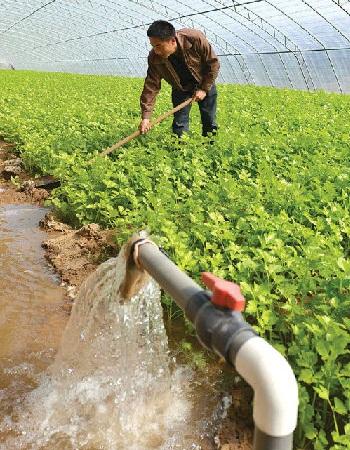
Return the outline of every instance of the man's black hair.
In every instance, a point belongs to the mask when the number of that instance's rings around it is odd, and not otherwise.
[[[167,40],[172,38],[175,37],[175,30],[174,26],[170,23],[166,21],[162,20],[157,20],[150,25],[147,31],[147,36],[150,37],[154,37],[158,38],[162,40]]]

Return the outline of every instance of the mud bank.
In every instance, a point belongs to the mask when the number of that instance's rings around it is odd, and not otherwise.
[[[113,232],[107,230],[103,230],[96,224],[90,224],[76,230],[56,220],[52,213],[48,213],[40,225],[47,232],[53,232],[54,236],[45,241],[42,245],[45,249],[47,258],[60,276],[62,280],[68,287],[69,297],[74,298],[76,292],[88,275],[96,269],[98,265],[109,258],[118,254],[118,249],[113,242]]]
[[[30,176],[25,173],[21,161],[14,152],[14,145],[1,141],[0,142],[0,204],[10,204],[27,203],[36,204],[42,206],[44,201],[49,197],[49,192],[44,189],[36,189],[33,182],[30,180]]]

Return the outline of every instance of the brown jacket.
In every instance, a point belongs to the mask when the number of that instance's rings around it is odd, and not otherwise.
[[[220,65],[217,57],[210,44],[202,32],[194,29],[182,29],[176,32],[176,37],[183,54],[187,66],[198,83],[198,88],[208,92],[213,84],[218,74]],[[182,90],[179,78],[168,59],[161,57],[151,50],[148,57],[148,70],[140,100],[140,104],[142,113],[142,118],[147,119],[151,117],[156,97],[160,90],[161,86],[161,80],[164,79],[175,89]]]

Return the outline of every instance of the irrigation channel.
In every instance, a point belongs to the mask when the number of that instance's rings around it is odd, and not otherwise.
[[[169,352],[167,335],[164,327],[159,288],[152,281],[127,303],[121,303],[117,292],[125,271],[125,265],[120,256],[103,263],[83,284],[76,299],[70,317],[62,308],[64,293],[59,280],[45,259],[41,244],[46,234],[38,229],[38,222],[48,210],[36,206],[22,205],[0,205],[0,247],[1,267],[0,290],[1,325],[0,332],[0,450],[23,449],[61,450],[80,449],[90,450],[207,449],[203,444],[208,435],[210,440],[222,412],[222,395],[212,395],[216,388],[207,389],[212,382],[208,379],[197,380],[189,366],[177,364]]]

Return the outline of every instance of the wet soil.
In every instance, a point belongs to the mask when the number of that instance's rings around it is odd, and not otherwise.
[[[232,404],[227,413],[227,417],[222,420],[221,425],[217,435],[220,450],[252,450],[253,430],[252,432],[254,426],[252,418],[252,411],[251,407],[253,398],[251,387],[244,385],[242,385],[235,388],[231,391],[232,399]]]
[[[113,240],[114,233],[108,230],[101,230],[97,224],[90,224],[85,226],[78,230],[73,229],[67,225],[56,220],[52,213],[48,213],[40,224],[43,229],[48,232],[53,232],[54,237],[44,241],[42,245],[46,250],[46,256],[57,272],[60,276],[63,283],[67,285],[68,297],[74,300],[75,294],[87,276],[96,269],[98,265],[109,258],[118,254],[118,249]]]
[[[116,256],[119,250],[114,242],[114,232],[109,230],[103,230],[96,224],[90,224],[77,230],[61,222],[50,211],[40,223],[41,227],[52,236],[41,244],[46,249],[46,257],[59,275],[67,291],[66,308],[69,312],[76,293],[84,279],[102,262],[112,256]],[[208,439],[207,443],[203,445],[202,450],[252,450],[252,434],[253,427],[251,406],[252,402],[252,390],[244,383],[234,387],[230,393],[233,402],[222,419],[220,428],[217,432],[214,441]],[[11,161],[18,158],[13,145],[0,140],[0,205],[29,203],[42,206],[50,194],[48,190],[35,188],[30,180],[30,176],[24,172],[19,161]],[[9,173],[3,170],[14,162],[14,173],[16,184],[11,181]]]
[[[25,173],[20,160],[14,152],[14,147],[12,144],[0,141],[0,205],[11,204],[30,203],[40,205],[49,197],[49,192],[44,189],[34,189],[34,182],[30,182],[30,176]]]

